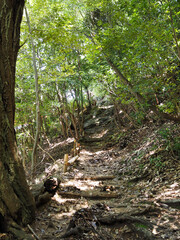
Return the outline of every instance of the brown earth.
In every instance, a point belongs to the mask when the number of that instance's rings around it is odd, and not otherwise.
[[[69,154],[69,158],[72,158],[71,151],[74,139],[70,138],[66,140],[56,139],[50,146],[46,146],[45,151],[40,152],[40,161],[37,167],[36,178],[31,183],[32,189],[35,184],[41,183],[51,176],[55,176],[61,179],[60,187],[50,202],[38,208],[35,221],[31,227],[39,239],[82,239],[86,240],[97,239],[107,240],[146,239],[164,239],[173,240],[180,239],[180,168],[179,159],[172,145],[167,140],[169,135],[162,139],[158,135],[161,129],[170,129],[172,136],[177,137],[180,132],[179,126],[169,122],[152,124],[152,123],[145,124],[137,129],[123,128],[119,131],[111,117],[113,114],[113,107],[102,107],[99,109],[95,109],[90,115],[86,116],[85,123],[85,137],[80,139],[81,149],[79,157],[72,165],[68,166],[68,171],[63,174],[64,154]]]

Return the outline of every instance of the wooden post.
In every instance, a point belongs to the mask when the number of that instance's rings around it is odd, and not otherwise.
[[[68,154],[65,154],[64,157],[64,167],[63,171],[64,173],[67,172],[68,160]]]
[[[73,155],[74,156],[76,156],[76,140],[75,138],[74,142]]]

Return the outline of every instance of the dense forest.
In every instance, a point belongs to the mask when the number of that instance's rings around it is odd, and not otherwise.
[[[0,208],[0,239],[117,239],[179,239],[180,219],[180,163],[180,100],[180,6],[178,0],[80,0],[65,0],[23,1],[4,0],[0,2]]]

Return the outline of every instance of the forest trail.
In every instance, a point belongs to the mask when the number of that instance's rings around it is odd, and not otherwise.
[[[112,106],[95,107],[85,118],[85,137],[80,139],[81,149],[79,158],[74,164],[69,166],[67,172],[63,174],[63,157],[66,153],[70,154],[73,147],[73,139],[68,139],[65,141],[58,139],[48,147],[46,149],[50,156],[43,152],[41,163],[37,169],[37,173],[35,183],[42,182],[50,176],[56,176],[61,179],[60,187],[54,196],[51,201],[42,206],[38,210],[36,220],[31,226],[40,239],[83,239],[87,240],[94,239],[111,240],[130,239],[134,240],[139,239],[164,239],[173,240],[180,239],[180,190],[179,186],[180,178],[179,174],[180,167],[177,161],[171,162],[169,160],[163,161],[158,160],[156,151],[162,151],[161,149],[153,150],[154,143],[158,144],[157,141],[157,133],[162,126],[159,124],[155,125],[145,124],[138,129],[123,128],[119,131],[112,117],[114,111]],[[56,162],[51,162],[53,158]],[[165,126],[170,123],[164,123]]]

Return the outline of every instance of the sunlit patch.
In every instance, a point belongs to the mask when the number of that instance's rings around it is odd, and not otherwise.
[[[174,188],[179,187],[179,183],[176,182],[171,185],[169,186],[172,188]]]
[[[99,155],[97,154],[102,154],[106,151],[97,151],[96,154]]]
[[[174,182],[174,183],[169,186],[169,187],[164,189],[159,195],[157,195],[156,199],[162,199],[166,198],[170,199],[176,197],[178,195],[180,195],[180,193],[179,184],[176,182]]]
[[[70,201],[70,199],[66,199],[59,197],[61,196],[56,193],[53,198],[54,200],[60,204],[62,204],[68,201]]]
[[[76,179],[77,178],[83,177],[84,174],[80,172],[79,171],[76,175]]]
[[[59,170],[59,164],[54,164],[51,170],[57,170],[55,171]],[[46,169],[45,170],[46,172]]]
[[[114,105],[110,105],[106,106],[104,106],[100,107],[99,105],[99,109],[109,109],[114,107]]]
[[[100,133],[96,133],[91,136],[91,138],[102,138],[108,131],[108,129],[101,131]]]
[[[49,164],[51,165],[45,168],[45,173],[49,173],[53,171],[60,171],[58,170],[62,168],[63,160],[64,159],[60,159],[56,160],[57,161],[53,164]]]
[[[56,218],[60,219],[66,217],[71,217],[76,211],[77,210],[72,210],[72,211],[65,213],[58,213],[56,214]]]
[[[93,156],[93,153],[84,149],[82,149],[81,152],[81,154],[90,155],[88,156]]]
[[[157,227],[158,229],[158,226],[154,226],[153,230],[152,231],[153,234],[156,235],[158,234]]]
[[[74,186],[79,189],[83,191],[87,190],[91,190],[100,185],[99,181],[83,180],[85,181],[80,180],[82,181],[75,180],[71,180],[65,183],[62,183],[61,186],[66,187],[70,186]]]
[[[72,216],[77,210],[78,209],[84,208],[88,208],[89,206],[88,202],[85,200],[78,200],[78,201],[72,198],[63,198],[59,195],[56,193],[53,198],[54,201],[60,206],[59,211],[54,216],[55,218],[60,220],[61,219],[68,218]],[[66,210],[62,209],[64,210],[62,212],[61,205],[62,207],[65,206],[66,208]],[[74,203],[74,204],[71,203],[75,202]]]
[[[70,143],[74,142],[74,138],[69,138],[61,142],[59,142],[55,144],[52,144],[54,145],[50,147],[50,150],[52,150],[57,147],[64,146]]]
[[[42,180],[46,179],[46,175],[44,173],[40,178],[36,178],[34,181],[35,184],[38,184],[42,182]]]
[[[73,206],[69,208],[68,211],[69,212],[56,213],[55,218],[58,219],[63,219],[68,217],[69,219],[77,210],[78,209],[74,209]],[[79,208],[79,209],[84,208],[88,208],[89,206],[87,202],[83,202],[85,203],[80,203]]]

